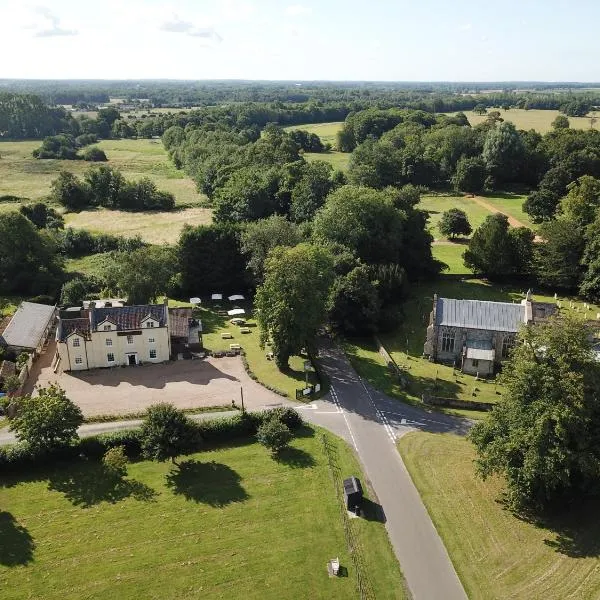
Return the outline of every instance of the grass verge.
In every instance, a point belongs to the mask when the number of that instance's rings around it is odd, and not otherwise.
[[[95,415],[84,418],[84,423],[103,423],[115,421],[124,421],[144,418],[148,411],[142,411],[138,412],[123,414],[113,414]],[[216,412],[221,412],[235,410],[239,410],[239,406],[232,404],[224,404],[220,405],[206,406],[200,407],[179,409],[183,412],[189,415]]]
[[[495,598],[526,598],[530,600],[561,600],[567,598],[590,599],[600,597],[600,561],[597,541],[600,534],[600,518],[595,506],[582,506],[561,518],[545,523],[532,523],[521,520],[505,509],[498,500],[503,484],[499,478],[482,481],[474,475],[474,449],[466,439],[449,434],[434,434],[415,432],[403,436],[398,443],[399,450],[412,478],[445,545],[468,595],[471,600]]]

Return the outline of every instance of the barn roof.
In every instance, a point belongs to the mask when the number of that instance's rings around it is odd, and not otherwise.
[[[525,307],[519,304],[474,300],[461,300],[446,298],[438,298],[436,309],[436,325],[465,328],[509,332],[518,332],[525,321]]]
[[[55,307],[47,305],[28,302],[22,302],[13,316],[10,322],[2,334],[4,340],[6,345],[23,348],[33,349],[37,348],[55,311]]]

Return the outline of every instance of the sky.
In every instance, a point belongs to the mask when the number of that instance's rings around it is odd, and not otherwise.
[[[0,78],[65,79],[218,79],[426,81],[600,81],[600,62],[596,56],[600,3],[596,0],[508,0],[493,3],[471,0],[283,0],[101,0],[95,3],[82,0],[47,0],[42,5],[18,0],[0,0]]]

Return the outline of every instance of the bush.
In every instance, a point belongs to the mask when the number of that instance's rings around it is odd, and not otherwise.
[[[53,296],[45,295],[38,295],[30,298],[29,297],[27,301],[32,303],[45,304],[51,306],[55,305],[55,301]]]
[[[291,430],[299,429],[303,425],[303,421],[298,411],[290,407],[277,407],[265,415],[266,418],[275,418],[287,426]]]
[[[267,419],[259,426],[256,436],[259,442],[264,446],[270,450],[273,456],[277,455],[281,450],[288,446],[292,438],[292,434],[288,426],[281,422],[275,415],[271,415],[271,418]]]
[[[83,153],[83,160],[91,162],[105,162],[108,160],[106,155],[104,151],[97,147],[91,147],[86,149]]]
[[[106,468],[114,477],[121,478],[127,476],[127,459],[123,446],[117,446],[108,450],[107,450],[102,459],[102,463]]]

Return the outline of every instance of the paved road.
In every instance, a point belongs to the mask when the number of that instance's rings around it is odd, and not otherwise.
[[[400,457],[395,445],[396,438],[410,430],[418,429],[437,432],[450,432],[465,433],[469,423],[446,415],[426,412],[391,399],[367,386],[356,373],[341,350],[333,346],[322,347],[320,362],[330,378],[332,385],[330,397],[316,402],[301,411],[308,421],[325,427],[346,439],[356,450],[385,514],[388,533],[414,600],[466,600],[466,595],[443,544]]]

